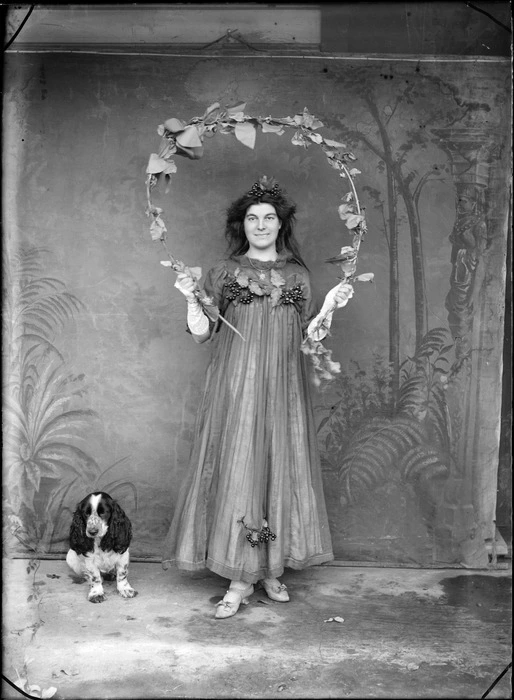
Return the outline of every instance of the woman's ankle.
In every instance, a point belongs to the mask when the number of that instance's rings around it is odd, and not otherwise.
[[[250,584],[248,584],[240,580],[232,580],[229,586],[229,590],[242,591],[246,590]]]

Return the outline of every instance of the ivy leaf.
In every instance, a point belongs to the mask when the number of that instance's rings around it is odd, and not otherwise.
[[[240,112],[244,112],[244,111],[246,107],[246,103],[242,103],[232,106],[228,106],[226,107],[226,111],[229,115],[233,115]]]
[[[193,278],[197,281],[201,279],[202,273],[202,268],[200,267],[188,267],[186,271],[190,273]]]
[[[198,148],[203,146],[202,141],[200,135],[196,126],[192,125],[187,127],[176,137],[176,142],[181,146],[189,148]]]
[[[266,293],[264,291],[256,281],[250,279],[248,287],[250,291],[254,294],[258,296],[262,296]]]
[[[176,143],[163,138],[163,144],[159,153],[158,156],[164,160],[169,161],[172,155],[176,154],[177,150]]]
[[[158,154],[153,153],[150,156],[146,171],[147,174],[154,174],[161,173],[168,165],[167,161],[157,155]]]
[[[288,116],[289,117],[281,118],[274,118],[274,122],[291,126],[297,123],[295,119]]]
[[[249,286],[249,278],[247,274],[242,272],[241,272],[235,276],[238,283],[241,287],[246,288]]]
[[[279,124],[271,124],[267,122],[263,122],[262,125],[262,132],[265,133],[275,133],[278,135],[282,135],[285,131],[283,126]]]
[[[182,155],[194,160],[202,158],[203,153],[203,146],[199,147],[189,147],[183,146],[178,144],[178,148],[177,155]]]
[[[229,118],[231,121],[235,121],[239,123],[244,123],[247,119],[243,111],[239,111],[241,112],[236,112],[230,115]]]
[[[324,138],[320,135],[322,134],[313,133],[309,133],[308,136],[312,142],[319,144],[322,143],[323,139]]]
[[[160,216],[156,216],[152,222],[150,227],[150,231],[152,240],[159,240],[164,237],[164,235],[167,231],[167,229],[162,218]]]
[[[186,124],[180,120],[176,118],[170,118],[163,124],[164,128],[172,133],[177,133],[182,131],[186,128]]]
[[[365,282],[373,282],[374,280],[374,273],[363,273],[354,278],[354,281]]]
[[[336,141],[328,139],[324,139],[324,143],[329,147],[338,149],[339,148],[346,148],[346,145]]]
[[[349,171],[351,176],[353,177],[357,175],[361,174],[361,171],[356,168],[353,168]]]
[[[227,122],[221,122],[218,127],[218,132],[224,134],[228,134],[233,132],[235,127],[231,124]]]
[[[280,273],[278,273],[275,269],[271,269],[270,276],[270,280],[272,285],[275,287],[279,288],[279,289],[285,285],[285,280]]]
[[[334,158],[328,158],[328,160],[332,168],[340,170],[342,166],[342,165],[340,161]]]
[[[299,131],[296,131],[293,136],[290,142],[294,145],[298,145],[302,146],[306,149],[309,145],[309,144],[307,140],[303,134]]]
[[[302,115],[295,115],[295,121],[296,117],[300,116],[301,121],[299,122],[306,127],[312,129],[317,129],[324,126],[323,122],[322,122],[311,114],[310,114],[309,110],[305,107]]]
[[[271,291],[271,306],[273,307],[277,306],[280,302],[282,291],[280,288],[276,287]]]
[[[254,125],[245,122],[241,123],[238,122],[235,126],[235,135],[238,140],[250,149],[254,149],[255,145],[256,137],[256,130]]]
[[[348,229],[353,229],[357,227],[364,219],[365,218],[361,215],[353,214],[349,216],[348,216],[346,220],[346,225]]]
[[[211,113],[220,109],[220,103],[218,102],[214,102],[216,103],[211,104],[206,110],[202,118],[204,121]]]
[[[353,205],[345,203],[341,204],[338,208],[339,215],[342,220],[344,220],[348,219],[349,215],[354,213],[353,210]]]

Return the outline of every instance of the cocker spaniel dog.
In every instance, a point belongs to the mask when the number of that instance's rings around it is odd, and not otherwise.
[[[75,573],[87,579],[90,585],[88,600],[93,603],[100,603],[106,600],[101,577],[110,578],[115,572],[118,592],[123,598],[132,598],[138,593],[131,587],[127,579],[129,560],[129,547],[132,536],[131,522],[119,504],[105,492],[94,492],[85,497],[77,506],[71,523],[69,536],[70,546],[66,559],[67,563]]]

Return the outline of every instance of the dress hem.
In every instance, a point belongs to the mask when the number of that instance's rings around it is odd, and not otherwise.
[[[232,569],[218,562],[209,559],[198,562],[190,562],[178,561],[174,559],[162,559],[162,565],[165,570],[169,569],[172,564],[176,565],[178,569],[191,572],[201,571],[207,569],[220,576],[229,580],[240,580],[246,583],[252,584],[265,578],[277,578],[283,574],[285,568],[290,568],[294,570],[301,570],[313,566],[320,565],[329,561],[333,561],[334,557],[333,553],[326,553],[313,556],[306,560],[300,561],[290,558],[286,558],[282,566],[270,569],[262,568],[255,572],[249,572]]]

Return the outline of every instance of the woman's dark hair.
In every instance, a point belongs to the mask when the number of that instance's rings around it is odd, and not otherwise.
[[[244,221],[246,213],[249,207],[255,204],[267,203],[273,206],[281,224],[276,243],[277,253],[288,252],[292,255],[292,259],[299,264],[308,269],[302,258],[298,245],[295,239],[294,232],[296,205],[288,199],[284,190],[279,190],[274,192],[266,191],[256,194],[251,191],[246,193],[233,202],[227,210],[227,217],[225,231],[225,237],[228,242],[228,253],[230,258],[245,254],[248,250],[249,246],[244,229]]]

